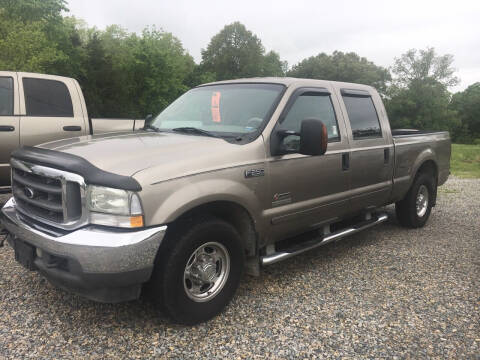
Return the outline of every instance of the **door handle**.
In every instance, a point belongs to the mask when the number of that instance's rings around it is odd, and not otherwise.
[[[346,171],[347,170],[349,169],[349,153],[343,153],[342,156],[342,170]]]
[[[12,132],[16,129],[15,128],[14,126],[8,126],[0,125],[0,131],[5,132]]]
[[[384,151],[384,164],[388,164],[389,163],[390,153],[390,148],[385,148]]]
[[[65,131],[81,131],[82,128],[79,126],[64,126],[63,129]]]

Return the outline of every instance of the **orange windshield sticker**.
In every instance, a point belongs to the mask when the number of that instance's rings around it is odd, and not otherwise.
[[[211,105],[212,121],[217,123],[221,123],[220,108],[219,109],[221,93],[219,92],[213,92],[212,94],[211,101]]]

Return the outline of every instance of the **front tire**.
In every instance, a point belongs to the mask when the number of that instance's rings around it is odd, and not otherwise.
[[[424,226],[429,218],[434,201],[436,189],[436,184],[433,176],[426,172],[418,175],[404,199],[396,203],[396,214],[398,220],[402,226],[413,228],[419,228]]]
[[[173,231],[167,234],[167,246],[159,251],[163,253],[158,257],[151,284],[154,291],[155,301],[174,322],[190,325],[197,324],[208,320],[219,314],[232,298],[239,284],[244,265],[244,252],[240,236],[233,226],[226,222],[212,217],[202,217],[189,220],[173,225]]]

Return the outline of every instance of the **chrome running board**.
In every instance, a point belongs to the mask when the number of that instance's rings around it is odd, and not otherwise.
[[[269,265],[289,258],[302,253],[324,245],[331,242],[342,238],[348,235],[351,235],[384,222],[388,219],[388,215],[385,213],[378,213],[376,218],[369,222],[361,226],[357,227],[354,226],[346,229],[343,229],[337,232],[326,235],[320,238],[319,241],[313,244],[310,242],[309,244],[302,248],[291,251],[285,250],[267,255],[261,257],[261,265]]]

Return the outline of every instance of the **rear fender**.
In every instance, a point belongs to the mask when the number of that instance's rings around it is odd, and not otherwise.
[[[428,161],[433,161],[437,170],[437,174],[436,174],[438,177],[438,169],[437,158],[435,153],[432,149],[428,148],[421,152],[417,158],[412,166],[411,177],[410,176],[409,189],[412,184],[420,168],[420,167]]]

